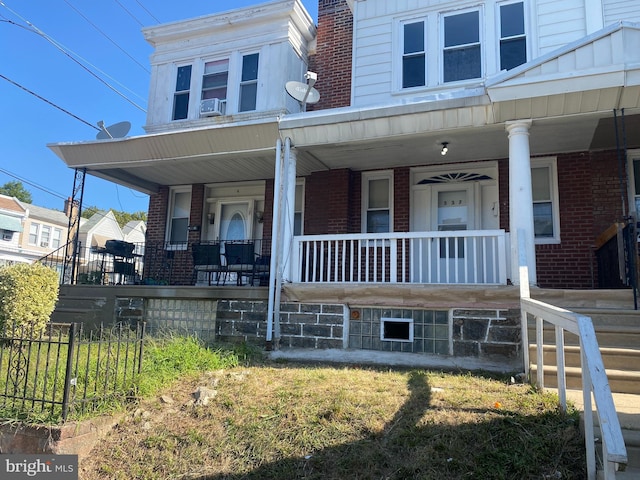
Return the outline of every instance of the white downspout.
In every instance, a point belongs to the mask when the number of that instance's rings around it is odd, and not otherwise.
[[[278,305],[277,314],[279,317],[279,301],[276,303],[275,293],[277,289],[277,284],[276,279],[279,261],[278,257],[279,241],[280,207],[282,195],[282,142],[279,138],[276,143],[275,172],[273,198],[273,214],[272,225],[270,269],[268,299],[267,328],[266,338],[267,346],[267,350],[273,350],[273,344],[274,320],[276,313],[276,305]],[[278,324],[278,334],[279,332],[279,322],[275,322]]]

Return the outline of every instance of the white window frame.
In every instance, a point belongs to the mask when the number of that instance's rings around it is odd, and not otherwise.
[[[634,165],[634,161],[640,162],[640,149],[627,151],[627,169],[629,181],[628,192],[629,211],[633,215],[635,215],[636,221],[640,221],[640,213],[639,209],[636,209],[636,199],[640,204],[640,191],[636,191],[635,187],[636,183]]]
[[[40,236],[40,227],[41,225],[39,223],[31,222],[29,228],[28,245],[30,245],[37,246]],[[34,234],[33,230],[35,229],[35,241],[31,241],[33,240],[31,238]]]
[[[535,158],[531,159],[531,168],[542,168],[546,167],[549,169],[550,181],[550,190],[552,209],[552,218],[554,235],[551,237],[535,237],[534,244],[557,244],[561,243],[560,221],[559,192],[558,185],[557,162],[557,157],[545,157],[543,158]]]
[[[189,212],[187,218],[187,224],[189,223],[191,211],[192,191],[191,186],[187,187],[176,187],[170,189],[167,216],[165,239],[166,248],[169,250],[186,250],[188,247],[188,228],[186,234],[186,239],[184,243],[171,243],[172,225],[173,218],[184,218],[182,217],[174,217],[175,201],[177,194],[184,193],[189,193]]]
[[[56,249],[60,247],[62,243],[62,230],[57,228],[54,228],[52,232],[51,240],[51,244],[52,248]]]
[[[394,213],[393,209],[394,189],[394,174],[393,170],[385,170],[383,171],[378,171],[364,172],[362,173],[361,214],[361,232],[365,234],[367,233],[367,215],[370,209],[368,204],[369,198],[369,187],[370,181],[374,180],[387,179],[389,182],[389,202],[388,206],[389,214],[389,233],[394,231]]]
[[[40,233],[39,246],[43,248],[49,248],[51,243],[52,227],[48,225],[43,225],[41,231],[40,229]]]
[[[419,89],[426,88],[429,83],[428,73],[429,69],[429,58],[428,31],[428,16],[422,16],[408,19],[404,19],[399,22],[398,33],[398,44],[399,46],[397,58],[398,70],[398,91],[408,91],[414,89]],[[422,52],[425,60],[425,72],[424,70],[425,81],[423,85],[417,85],[409,87],[404,87],[404,63],[405,55],[404,50],[405,26],[411,24],[418,23],[423,22],[423,34],[424,48]],[[416,56],[416,52],[407,55],[410,56]]]
[[[501,44],[503,40],[524,37],[526,46],[525,51],[525,63],[530,59],[530,37],[529,18],[526,0],[507,0],[496,3],[495,17],[496,21],[496,71],[502,71],[501,58]],[[524,33],[520,36],[506,37],[502,38],[501,25],[501,7],[517,3],[521,3],[523,9]]]
[[[228,100],[231,91],[230,86],[231,80],[232,58],[229,56],[225,56],[219,57],[201,59],[198,72],[197,71],[198,79],[198,107],[204,99],[204,89],[203,91],[206,64],[213,62],[227,61],[227,72],[226,95],[224,99],[220,99],[225,108],[222,113],[226,115],[226,107],[228,104]],[[198,116],[199,114],[199,107],[198,109]]]
[[[259,81],[261,70],[261,60],[262,54],[258,51],[240,52],[238,71],[237,107],[237,112],[250,112],[258,110],[258,99]],[[255,109],[251,110],[241,110],[242,90],[243,86],[247,86],[255,83],[256,87]],[[258,55],[258,61],[257,74],[255,79],[244,81],[242,81],[242,76],[244,64],[244,58],[252,55]]]
[[[192,110],[192,101],[193,97],[192,93],[194,88],[194,67],[193,63],[186,63],[182,64],[176,64],[174,69],[172,98],[171,109],[171,121],[174,122],[189,120]],[[187,114],[185,118],[175,119],[175,103],[177,95],[183,95],[186,93],[188,101],[187,102]],[[189,89],[185,90],[177,90],[178,70],[184,67],[191,67],[189,83]]]
[[[482,6],[476,6],[476,7],[452,11],[441,12],[439,21],[440,29],[440,43],[439,48],[440,70],[440,82],[444,85],[453,85],[463,83],[471,83],[481,81],[484,77],[486,69],[486,59],[485,48],[486,42],[484,24],[484,10]],[[444,59],[445,51],[449,49],[453,50],[453,47],[445,48],[445,18],[465,14],[478,11],[478,43],[480,47],[480,75],[474,78],[457,80],[445,81],[445,63]],[[455,48],[460,48],[466,45],[476,45],[474,44],[465,44],[463,45],[456,45]]]
[[[300,230],[299,235],[304,235],[305,203],[305,192],[306,186],[305,179],[297,179],[296,182],[296,194],[295,196],[297,201],[297,192],[301,190],[301,205],[298,206],[296,203],[294,206],[294,218],[298,213],[300,216]],[[294,231],[295,229],[295,220],[294,222]]]

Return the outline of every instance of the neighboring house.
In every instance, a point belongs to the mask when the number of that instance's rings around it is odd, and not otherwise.
[[[271,284],[265,336],[284,339],[288,345],[324,347],[329,346],[513,359],[520,355],[518,304],[512,300],[501,304],[491,296],[520,283],[519,264],[524,258],[531,283],[543,288],[584,289],[601,287],[595,244],[608,227],[636,217],[640,203],[640,85],[640,23],[640,3],[633,1],[593,0],[506,0],[417,2],[406,0],[319,0],[318,30],[298,0],[286,0],[143,29],[144,36],[154,48],[146,136],[49,146],[68,165],[150,194],[146,240],[168,254],[173,284],[193,284],[190,245],[204,241],[257,240],[254,253],[271,256]],[[307,330],[296,326],[279,331],[279,317],[281,287],[284,301],[301,302],[332,313],[331,322],[320,320]],[[308,69],[316,73],[320,102],[303,106],[285,92],[287,81],[305,82]]]
[[[5,265],[10,265],[16,263],[30,263],[29,259],[23,255],[20,243],[21,234],[24,230],[24,225],[27,212],[20,202],[14,197],[10,197],[0,194],[0,266]]]
[[[21,202],[27,213],[24,229],[21,239],[21,246],[23,254],[27,256],[31,263],[56,251],[61,257],[65,255],[63,249],[67,242],[67,236],[69,225],[68,213]]]
[[[3,236],[0,251],[0,261],[5,264],[15,262],[31,263],[56,252],[67,243],[67,234],[69,226],[69,218],[65,212],[46,208],[22,202],[13,197],[0,195],[0,228]],[[64,257],[64,252],[59,254]]]

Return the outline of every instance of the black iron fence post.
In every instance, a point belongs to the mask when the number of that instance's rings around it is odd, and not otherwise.
[[[142,369],[143,353],[144,342],[146,327],[146,322],[142,321],[143,322],[138,322],[138,329],[137,327],[138,333],[137,340],[139,343],[139,353],[137,373],[140,374]]]
[[[71,387],[73,382],[72,381],[73,360],[74,356],[73,354],[75,347],[75,342],[77,323],[71,323],[69,328],[68,339],[67,359],[66,363],[65,374],[64,390],[62,404],[62,416],[63,420],[66,420],[69,408],[69,400]]]

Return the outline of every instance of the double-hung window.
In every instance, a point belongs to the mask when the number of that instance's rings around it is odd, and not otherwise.
[[[240,88],[239,111],[250,111],[256,109],[258,80],[258,74],[259,56],[258,52],[253,54],[245,55],[242,58],[242,67]]]
[[[443,79],[445,83],[477,78],[482,78],[482,59],[480,35],[480,14],[479,10],[468,11],[468,12],[446,15],[443,19],[444,40],[443,59]]]
[[[425,21],[418,21],[416,22],[407,22],[402,24],[403,55],[402,56],[402,88],[408,88],[422,86],[426,86],[426,58]]]
[[[168,233],[167,237],[171,245],[186,246],[188,238],[188,230],[191,199],[191,191],[175,190],[172,192],[169,212]]]
[[[28,241],[29,245],[37,245],[39,235],[40,225],[36,223],[32,223],[30,224],[29,233],[29,239]]]
[[[524,2],[519,2],[507,3],[499,5],[500,27],[500,70],[506,70],[511,69],[526,62],[527,52],[525,25]]]
[[[227,89],[229,70],[229,59],[205,62],[202,84],[202,94],[201,99],[203,100],[216,98],[222,101],[226,101],[227,97]]]
[[[536,243],[558,243],[560,239],[559,209],[558,200],[557,171],[556,163],[555,159],[550,158],[548,159],[533,159],[531,168],[533,207],[534,231]]]
[[[61,244],[62,233],[61,229],[54,228],[52,238],[51,246],[55,249],[59,248]]]
[[[294,235],[302,235],[303,231],[303,224],[304,202],[304,183],[297,183],[295,189],[294,221]]]
[[[362,189],[363,209],[363,231],[366,233],[384,233],[392,231],[392,209],[393,187],[393,174],[390,170],[383,172],[369,172],[363,173],[363,185]]]
[[[43,247],[49,247],[50,243],[51,231],[51,227],[49,226],[43,225],[41,235],[40,242],[40,246]]]
[[[172,119],[175,120],[187,119],[188,115],[190,92],[191,77],[192,65],[185,65],[177,68],[176,86],[174,96],[173,112]]]

